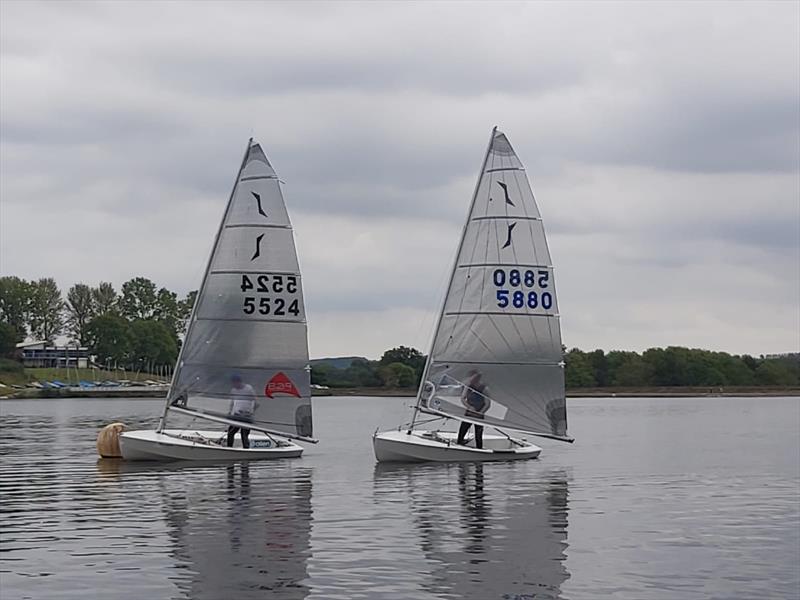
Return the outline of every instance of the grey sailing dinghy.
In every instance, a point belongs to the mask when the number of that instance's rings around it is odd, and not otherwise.
[[[307,331],[301,280],[292,229],[277,175],[260,146],[250,140],[219,228],[191,316],[158,429],[125,431],[118,437],[123,458],[127,460],[248,460],[299,457],[304,449],[293,441],[317,442],[313,439]],[[169,418],[176,415],[229,426],[223,430],[166,427]]]
[[[495,461],[537,458],[542,449],[529,441],[506,434],[505,429],[568,442],[562,345],[553,271],[541,216],[523,166],[504,133],[493,129],[472,200],[424,372],[411,423],[372,436],[377,461]],[[419,426],[439,421],[460,423],[458,432]],[[485,426],[496,428],[498,434],[482,435]],[[470,426],[476,431],[472,438],[466,437]],[[420,415],[432,417],[420,423]]]

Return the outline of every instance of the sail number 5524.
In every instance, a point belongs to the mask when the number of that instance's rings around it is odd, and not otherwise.
[[[508,271],[501,269],[496,269],[493,273],[493,283],[496,288],[497,306],[501,308],[511,307],[520,309],[525,308],[532,309],[541,308],[545,310],[552,308],[553,302],[552,293],[548,290],[550,273],[546,270],[526,270],[512,269]]]
[[[284,316],[289,315],[298,316],[300,311],[298,298],[293,296],[298,292],[297,277],[293,275],[273,274],[242,274],[241,291],[245,294],[253,294],[243,296],[242,311],[248,315],[258,314],[263,315]]]

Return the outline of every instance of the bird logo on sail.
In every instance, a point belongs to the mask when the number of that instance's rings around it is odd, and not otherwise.
[[[278,372],[266,384],[264,393],[266,397],[271,398],[278,394],[288,395],[300,398],[301,395],[296,387],[290,379],[282,372]]]
[[[512,232],[515,226],[516,226],[516,222],[509,224],[508,227],[507,239],[505,243],[502,247],[503,249],[509,247],[512,243]]]
[[[265,217],[266,218],[268,218],[267,214],[264,212],[261,201],[261,197],[258,193],[254,192],[250,192],[255,199],[257,203],[258,213]]]
[[[256,239],[256,246],[255,251],[253,255],[250,260],[252,261],[259,257],[260,255],[260,248],[261,242],[265,234],[261,233],[263,234],[258,235]]]

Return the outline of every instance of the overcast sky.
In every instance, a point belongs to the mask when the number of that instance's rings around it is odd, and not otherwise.
[[[141,275],[182,294],[197,287],[248,137],[255,135],[283,180],[304,279],[312,357],[355,354],[376,357],[391,345],[413,345],[426,352],[491,126],[504,130],[525,165],[544,219],[556,273],[564,342],[569,347],[642,350],[654,346],[679,345],[757,354],[800,350],[800,3],[417,3],[42,3],[0,2],[0,272],[28,279],[53,276],[65,292],[74,283],[122,282]]]

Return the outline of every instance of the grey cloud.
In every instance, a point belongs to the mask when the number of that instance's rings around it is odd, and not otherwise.
[[[0,3],[0,191],[3,213],[0,242],[1,270],[30,278],[55,274],[63,285],[143,274],[181,292],[195,287],[247,138],[255,134],[285,182],[285,195],[296,226],[309,310],[327,319],[324,331],[335,339],[337,314],[356,324],[360,314],[423,314],[436,308],[491,125],[503,127],[526,165],[542,209],[557,270],[567,337],[589,347],[640,342],[649,334],[648,313],[676,329],[695,315],[708,329],[703,335],[734,347],[733,327],[757,350],[768,351],[769,335],[788,323],[786,306],[796,306],[798,163],[800,159],[800,57],[797,4],[637,4],[275,4],[185,4]],[[766,299],[719,284],[719,277],[732,276],[742,267],[771,291]],[[766,321],[744,328],[734,307],[750,310],[756,301],[768,304]],[[652,345],[672,336],[668,326],[652,331]],[[44,242],[25,245],[32,229]]]

